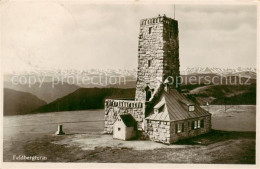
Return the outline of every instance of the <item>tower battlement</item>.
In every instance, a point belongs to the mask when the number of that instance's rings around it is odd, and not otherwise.
[[[140,21],[140,25],[149,25],[161,23],[170,24],[176,24],[177,22],[177,20],[164,16],[166,15],[162,16],[159,15],[158,17],[150,18],[141,19]]]

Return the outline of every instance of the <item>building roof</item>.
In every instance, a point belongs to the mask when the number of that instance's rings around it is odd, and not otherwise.
[[[131,114],[122,114],[124,115],[120,115],[120,117],[125,125],[128,127],[135,127],[136,129],[137,122],[136,121]]]
[[[160,103],[162,99],[165,99],[165,111],[164,111],[160,113],[153,113],[146,118],[146,119],[164,121],[177,121],[182,120],[199,117],[210,115],[210,113],[203,109],[198,105],[191,101],[182,94],[180,93],[175,89],[170,89],[170,92],[167,92],[163,91],[160,100],[156,106]],[[189,105],[193,105],[195,106],[195,110],[193,111],[188,111],[188,107]]]
[[[164,105],[165,103],[165,99],[162,99],[161,101],[154,106],[154,108],[158,109]]]

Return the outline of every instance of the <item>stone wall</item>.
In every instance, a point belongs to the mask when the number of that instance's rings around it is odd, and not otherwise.
[[[196,136],[209,132],[211,129],[211,116],[204,116],[206,117],[201,117],[193,119],[189,119],[182,121],[175,122],[171,122],[170,141],[172,143],[177,141],[180,140]],[[192,121],[202,120],[203,118],[204,120],[204,126],[203,128],[191,129]],[[184,123],[184,131],[179,133],[176,133],[175,128],[175,124],[177,124],[180,123],[180,124]]]
[[[117,100],[107,99],[105,102],[105,121],[104,132],[112,134],[113,132],[113,125],[119,115],[124,114],[130,114],[134,117],[137,122],[137,124],[138,130],[142,130],[144,129],[145,121],[144,122],[145,114],[145,104],[144,102],[125,100]]]
[[[138,50],[138,68],[136,90],[136,94],[135,99],[139,101],[145,101],[146,97],[144,89],[147,85],[151,89],[155,90],[160,84],[160,83],[164,81],[167,76],[171,75],[178,76],[179,74],[179,58],[178,29],[178,25],[177,21],[166,17],[160,17],[145,19],[141,20],[140,27],[139,39]]]
[[[164,62],[163,72],[164,78],[171,77],[175,80],[172,82],[176,82],[176,77],[179,77],[180,75],[179,66],[180,68],[179,55],[179,42],[178,23],[177,21],[170,18],[165,18],[163,29],[163,38],[164,42],[163,47],[164,55],[164,59],[163,64]],[[179,87],[174,84],[173,84],[172,88]]]
[[[149,120],[147,122],[147,127],[146,132],[149,137],[149,139],[155,141],[164,143],[168,144],[176,142],[176,141],[192,137],[209,132],[211,129],[211,116],[204,116],[206,117],[201,117],[194,119],[189,119],[181,121],[173,122],[168,122]],[[191,125],[192,121],[199,120],[201,120],[204,119],[204,126],[203,128],[191,129]],[[176,129],[175,124],[179,124],[178,123],[182,124],[183,122],[184,126],[184,131],[179,133],[177,132],[176,134]]]
[[[148,120],[147,123],[147,128],[146,132],[149,137],[149,139],[153,141],[165,143],[169,144],[170,142],[170,122],[156,121],[152,120]]]

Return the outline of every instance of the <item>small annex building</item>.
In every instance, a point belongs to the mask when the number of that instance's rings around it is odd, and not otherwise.
[[[119,116],[114,124],[113,131],[113,138],[114,138],[122,140],[129,140],[135,137],[136,137],[137,123],[136,121],[131,114],[124,114]]]

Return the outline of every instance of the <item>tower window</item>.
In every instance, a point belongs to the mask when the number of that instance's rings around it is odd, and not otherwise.
[[[152,66],[151,65],[151,61],[153,60],[148,60],[148,67]]]
[[[146,101],[149,101],[152,95],[152,92],[149,90],[150,91],[146,91]]]
[[[149,27],[149,33],[150,35],[152,31],[152,27]]]

